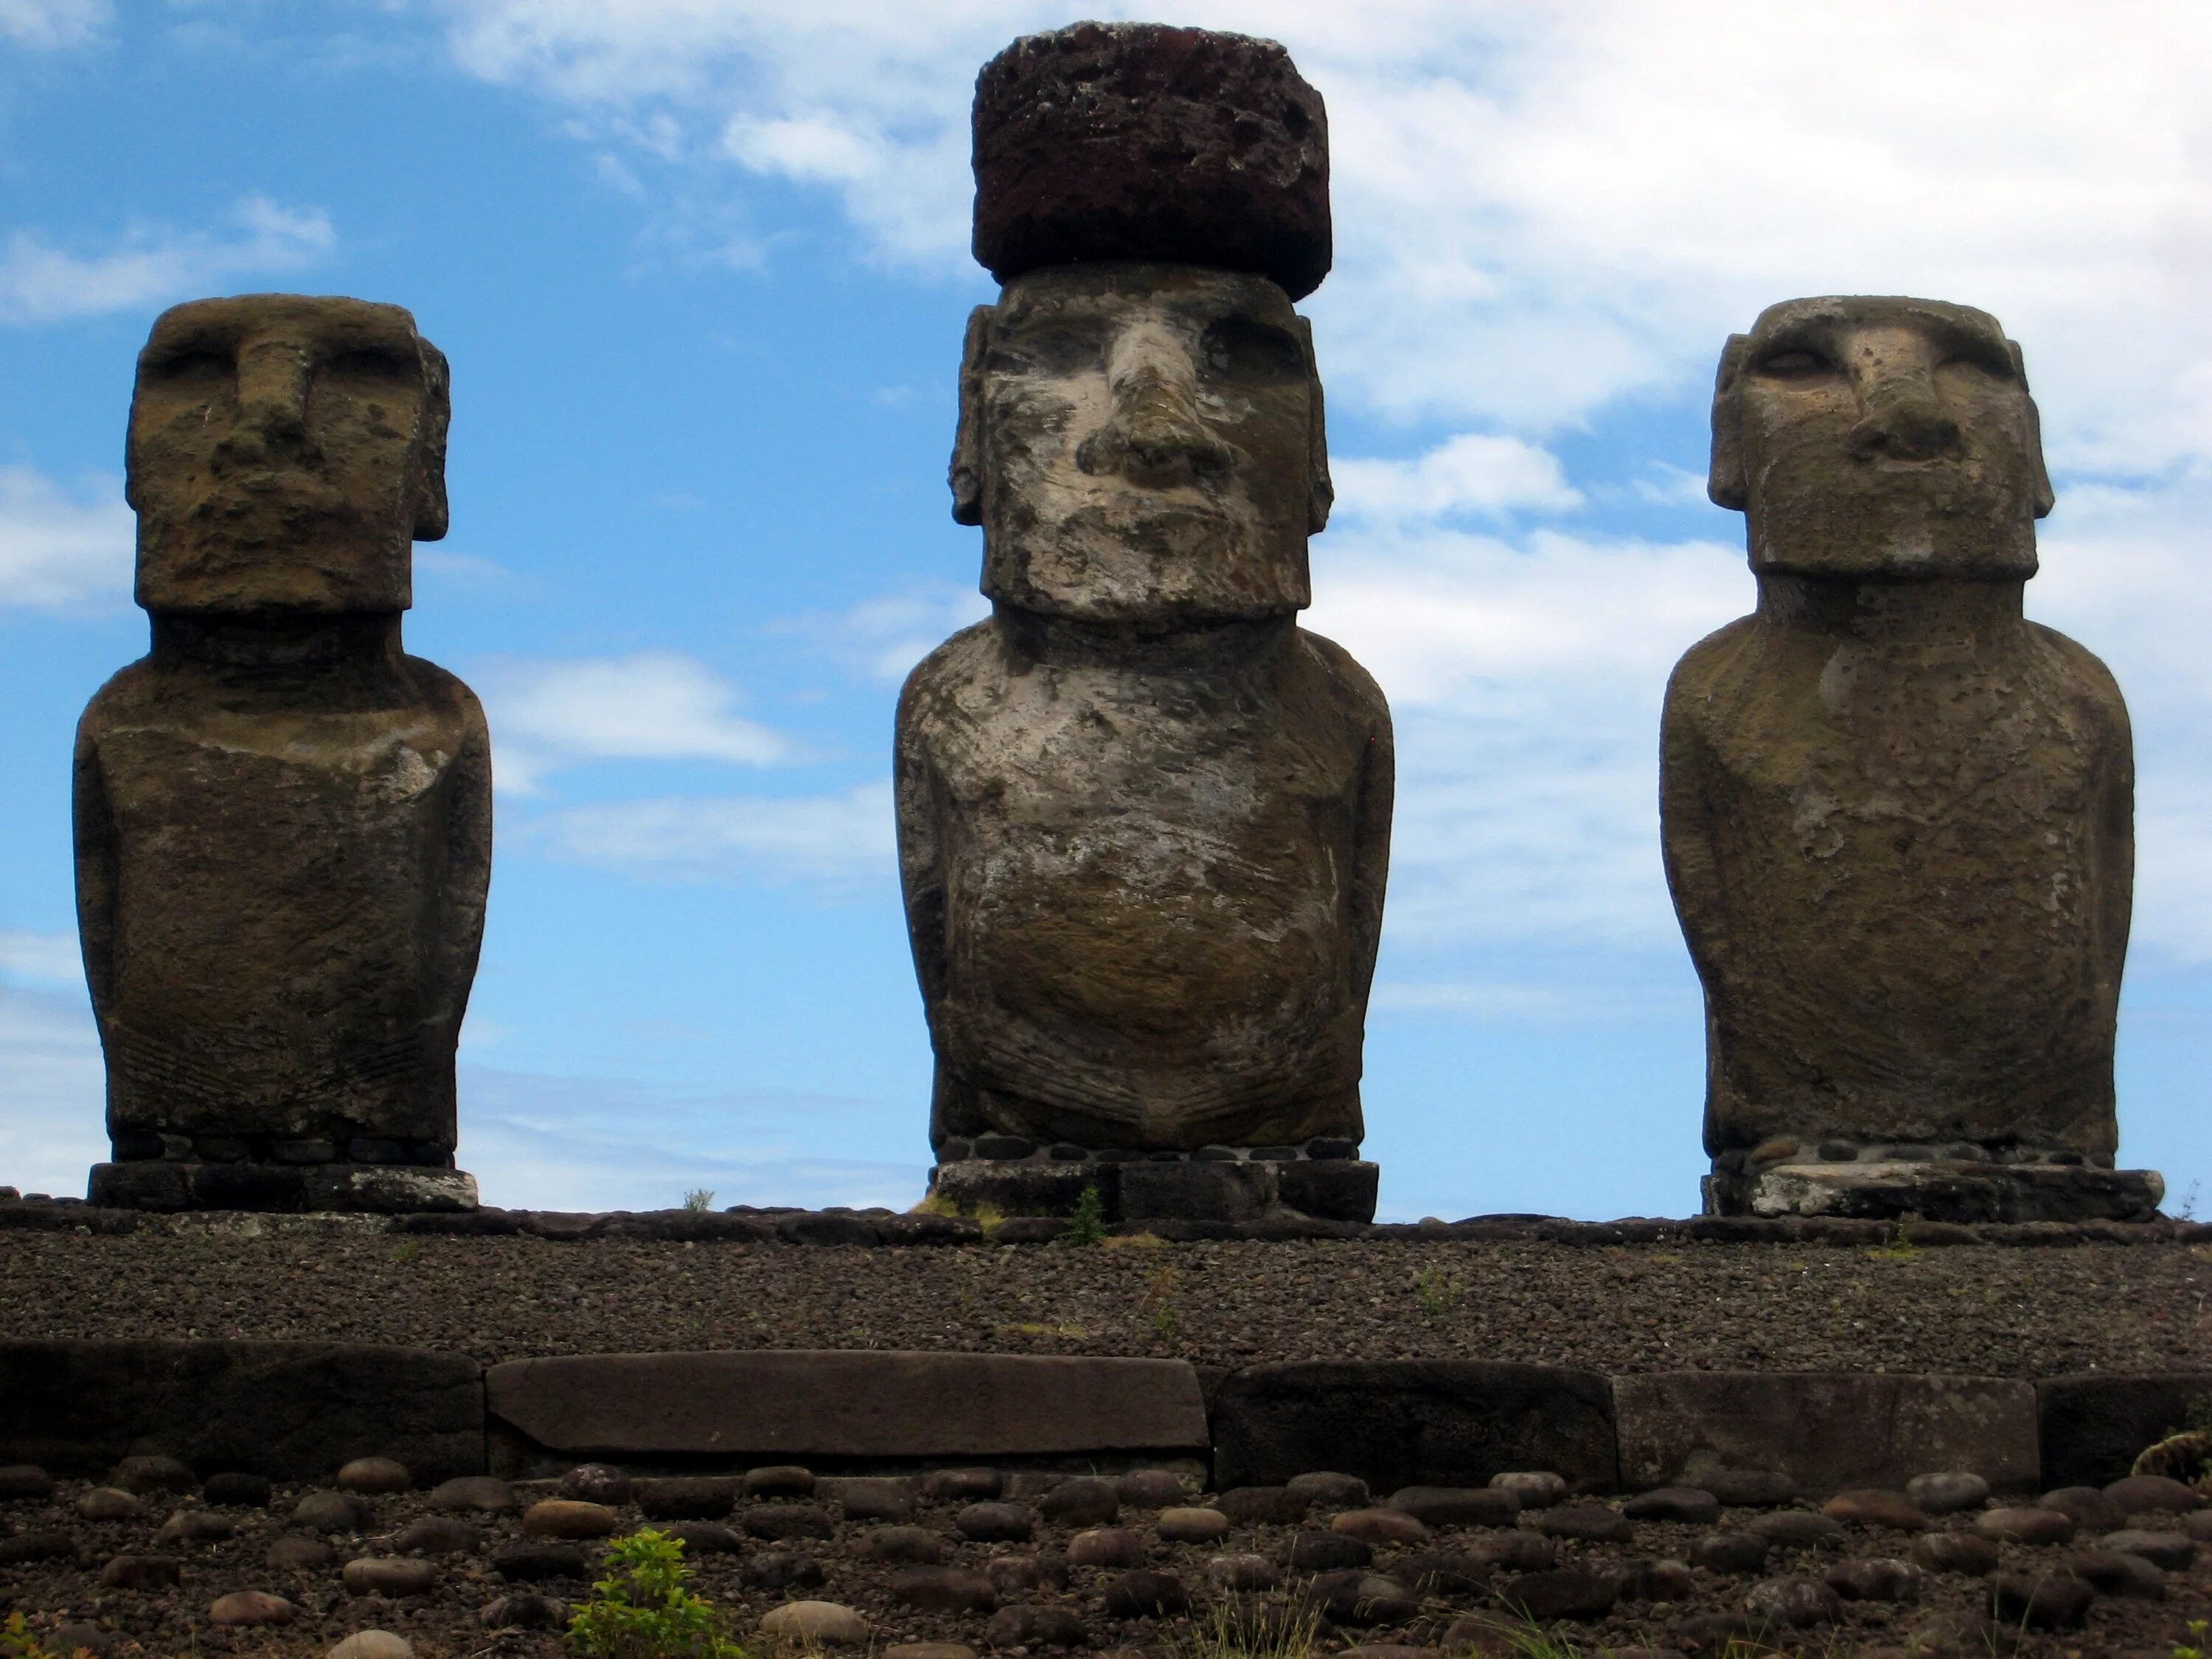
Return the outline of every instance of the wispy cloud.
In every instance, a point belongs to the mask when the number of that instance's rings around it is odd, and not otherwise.
[[[82,1194],[90,1166],[108,1156],[103,1125],[105,1071],[88,1000],[80,987],[75,994],[0,983],[0,1184],[58,1194]]]
[[[43,933],[0,927],[0,978],[44,987],[82,987],[84,971],[77,937],[74,933]]]
[[[1581,504],[1583,496],[1567,484],[1558,459],[1545,449],[1516,437],[1463,433],[1412,459],[1333,459],[1330,467],[1336,489],[1336,511],[1347,519],[1404,523],[1468,516],[1494,516],[1515,510],[1567,511]]]
[[[135,553],[136,520],[123,499],[120,479],[91,474],[67,490],[32,467],[0,466],[0,605],[53,610],[112,606],[129,599]]]
[[[237,276],[294,271],[318,264],[332,253],[337,239],[331,218],[322,209],[289,209],[262,197],[247,197],[232,209],[228,234],[179,231],[169,226],[145,224],[131,227],[107,249],[87,252],[60,247],[38,230],[13,232],[0,255],[0,322],[21,325],[41,324],[155,305],[224,287]]]
[[[30,48],[52,49],[82,45],[96,37],[113,16],[111,0],[0,0],[0,38]]]
[[[890,876],[894,868],[893,808],[889,782],[874,781],[833,795],[675,797],[580,806],[549,812],[523,830],[528,843],[556,857],[664,879],[714,882],[799,879],[835,887]]]
[[[946,637],[989,615],[989,604],[975,588],[942,585],[882,595],[839,612],[802,614],[772,624],[775,632],[804,638],[831,660],[882,683],[896,684]]]

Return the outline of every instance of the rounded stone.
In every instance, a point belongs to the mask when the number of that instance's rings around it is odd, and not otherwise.
[[[868,1622],[853,1609],[842,1604],[823,1601],[797,1601],[770,1611],[760,1621],[760,1630],[769,1640],[783,1644],[860,1647],[867,1646],[872,1634]]]
[[[1751,1533],[1718,1533],[1699,1539],[1691,1547],[1692,1565],[1717,1574],[1747,1575],[1764,1571],[1770,1549],[1767,1540]]]
[[[1722,1510],[1719,1502],[1711,1492],[1694,1486],[1663,1487],[1638,1494],[1623,1502],[1620,1512],[1632,1520],[1704,1525],[1717,1522]]]
[[[266,1477],[248,1472],[229,1471],[212,1474],[203,1486],[202,1497],[206,1503],[219,1506],[258,1509],[267,1509],[272,1495],[271,1483]]]
[[[1132,1470],[1115,1478],[1114,1484],[1117,1497],[1122,1504],[1139,1509],[1167,1510],[1184,1504],[1188,1488],[1182,1477],[1171,1470],[1161,1468]]]
[[[579,1500],[554,1498],[534,1503],[523,1514],[521,1524],[525,1535],[539,1539],[588,1540],[609,1536],[617,1529],[617,1518],[612,1510],[605,1505]]]
[[[860,1552],[870,1559],[893,1565],[937,1565],[943,1560],[944,1543],[938,1534],[921,1526],[902,1525],[872,1528],[860,1538]]]
[[[58,1626],[46,1638],[46,1649],[55,1655],[75,1656],[80,1652],[91,1655],[94,1659],[108,1659],[118,1651],[124,1640],[119,1633],[88,1622],[77,1621]]]
[[[684,1546],[687,1559],[695,1560],[709,1554],[742,1555],[746,1548],[743,1538],[730,1527],[708,1522],[683,1522],[671,1524],[664,1529],[666,1535],[679,1541]]]
[[[371,1495],[393,1494],[410,1491],[414,1484],[410,1472],[397,1460],[379,1456],[366,1456],[350,1460],[338,1470],[334,1482],[340,1490]]]
[[[319,1539],[294,1536],[283,1536],[273,1540],[264,1555],[265,1564],[273,1570],[285,1571],[309,1571],[326,1569],[337,1562],[337,1553],[331,1546]]]
[[[1279,1587],[1280,1573],[1263,1557],[1248,1553],[1217,1556],[1207,1561],[1206,1571],[1208,1579],[1226,1591],[1241,1594],[1265,1592]]]
[[[1567,1568],[1525,1574],[1510,1580],[1498,1594],[1503,1606],[1521,1616],[1537,1621],[1602,1619],[1611,1613],[1618,1595],[1615,1581],[1608,1575],[1581,1569]]]
[[[2097,1540],[2097,1548],[2137,1556],[2166,1571],[2184,1571],[2192,1564],[2197,1550],[2195,1542],[2185,1534],[2178,1532],[2129,1528],[2111,1533]]]
[[[1829,1516],[1804,1510],[1778,1510],[1753,1518],[1746,1527],[1746,1530],[1766,1540],[1770,1546],[1788,1548],[1815,1547],[1840,1542],[1846,1534],[1843,1525]]]
[[[1801,1628],[1838,1620],[1842,1615],[1841,1598],[1821,1580],[1802,1577],[1784,1577],[1764,1580],[1753,1586],[1746,1596],[1745,1607],[1754,1618],[1786,1627]]]
[[[1232,1488],[1218,1494],[1213,1505],[1230,1518],[1233,1525],[1296,1524],[1304,1520],[1315,1504],[1308,1493],[1285,1486],[1246,1486]]]
[[[600,1462],[577,1466],[566,1472],[560,1480],[559,1497],[613,1506],[630,1502],[634,1484],[629,1473],[617,1466]]]
[[[327,1650],[324,1659],[413,1659],[415,1650],[411,1644],[400,1635],[381,1630],[372,1629],[354,1632]]]
[[[137,1519],[146,1514],[146,1506],[138,1497],[118,1487],[103,1486],[91,1489],[81,1495],[74,1507],[80,1517],[95,1522],[110,1522]]]
[[[2125,1516],[2157,1510],[2181,1513],[2198,1509],[2204,1501],[2195,1491],[2181,1481],[2158,1475],[2130,1475],[2106,1486],[2105,1492]]]
[[[1149,1553],[1143,1537],[1131,1529],[1115,1527],[1094,1528],[1077,1534],[1070,1541],[1066,1553],[1071,1566],[1110,1569],[1128,1569],[1140,1565]]]
[[[0,1565],[40,1561],[73,1559],[77,1555],[77,1541],[67,1532],[56,1529],[41,1529],[8,1534],[0,1538]]]
[[[1000,1607],[989,1622],[985,1632],[986,1644],[998,1650],[1040,1647],[1075,1648],[1088,1645],[1090,1634],[1073,1609],[1058,1605],[1021,1605]]]
[[[118,1463],[114,1474],[114,1484],[126,1491],[141,1495],[155,1492],[188,1493],[197,1488],[198,1481],[188,1466],[173,1456],[153,1455],[125,1457]]]
[[[2166,1573],[2153,1563],[2136,1555],[2102,1550],[2073,1552],[2063,1559],[2065,1571],[2091,1585],[2100,1595],[2155,1601],[2166,1599]]]
[[[289,1624],[296,1615],[296,1609],[289,1601],[270,1593],[252,1590],[230,1592],[216,1599],[209,1607],[208,1618],[212,1624],[235,1626],[262,1626]]]
[[[742,1489],[744,1497],[773,1498],[807,1497],[812,1494],[816,1485],[814,1474],[804,1466],[780,1465],[755,1468],[744,1476]]]
[[[2057,1489],[2045,1493],[2037,1499],[2037,1506],[2057,1510],[2069,1516],[2080,1529],[2102,1531],[2118,1528],[2127,1518],[2118,1504],[2097,1487],[2075,1486]]]
[[[1407,1486],[1392,1492],[1387,1506],[1413,1516],[1428,1527],[1458,1526],[1499,1527],[1513,1525],[1520,1509],[1519,1499],[1508,1490],[1491,1487]]]
[[[1697,1474],[1697,1482],[1726,1506],[1771,1508],[1792,1503],[1798,1498],[1798,1483],[1787,1473],[1763,1470],[1710,1469]]]
[[[1883,1602],[1899,1602],[1918,1599],[1926,1578],[1923,1569],[1909,1562],[1885,1558],[1862,1558],[1836,1564],[1824,1576],[1824,1582],[1844,1599]]]
[[[982,68],[973,112],[975,258],[1003,283],[1029,269],[1079,261],[1135,260],[1204,265],[1267,275],[1296,300],[1317,287],[1331,264],[1326,113],[1322,100],[1278,44],[1246,36],[1147,24],[1086,22],[1017,40]]]
[[[2085,1622],[2095,1594],[2089,1584],[2068,1574],[2006,1573],[1990,1580],[1991,1614],[2001,1624],[2015,1629],[2052,1630],[2077,1628]]]
[[[1067,1576],[1063,1558],[1051,1558],[1060,1563],[1056,1571],[1048,1571],[1045,1562],[1034,1556],[997,1556],[984,1562],[984,1571],[1002,1598],[1034,1593],[1051,1584],[1054,1588],[1064,1586]]]
[[[1286,1564],[1292,1571],[1317,1573],[1367,1567],[1373,1560],[1373,1550],[1368,1543],[1343,1531],[1301,1530],[1292,1537],[1286,1552]]]
[[[1304,1500],[1311,1506],[1332,1510],[1367,1507],[1372,1501],[1368,1484],[1359,1477],[1334,1472],[1316,1471],[1296,1475],[1286,1483],[1285,1491]]]
[[[1214,1509],[1200,1507],[1173,1507],[1161,1510],[1154,1524],[1158,1535],[1165,1542],[1182,1544],[1204,1544],[1215,1541],[1227,1534],[1231,1526],[1227,1517]]]
[[[342,1582],[348,1593],[357,1595],[414,1596],[428,1594],[438,1580],[438,1568],[430,1562],[413,1558],[365,1557],[349,1561],[343,1569]]]
[[[1126,1571],[1106,1584],[1103,1595],[1103,1608],[1109,1618],[1125,1620],[1178,1616],[1189,1611],[1189,1595],[1182,1582],[1172,1574],[1151,1571]]]
[[[31,1464],[15,1464],[0,1467],[0,1501],[40,1501],[52,1497],[55,1484],[53,1479],[43,1468]]]
[[[446,1480],[432,1489],[425,1500],[434,1508],[454,1511],[497,1513],[514,1510],[518,1505],[518,1499],[506,1481],[489,1476],[463,1476]]]
[[[1822,1512],[1831,1518],[1849,1524],[1874,1527],[1892,1530],[1917,1532],[1925,1528],[1928,1518],[1911,1497],[1904,1492],[1885,1489],[1864,1488],[1840,1492],[1823,1504]]]
[[[776,1593],[820,1587],[826,1581],[823,1566],[811,1557],[793,1552],[770,1551],[747,1558],[740,1570],[740,1583],[749,1589]]]
[[[1917,1475],[1907,1483],[1905,1492],[1926,1516],[1941,1516],[1978,1509],[1986,1503],[1990,1493],[1988,1481],[1981,1476],[1966,1472],[1939,1472]]]
[[[749,1506],[739,1518],[744,1531],[750,1536],[773,1541],[798,1539],[826,1540],[835,1535],[835,1523],[827,1510],[813,1505],[793,1504],[770,1504]]]
[[[108,1587],[137,1589],[146,1589],[174,1587],[179,1581],[181,1564],[177,1558],[166,1555],[123,1554],[112,1558],[100,1569],[100,1582]]]
[[[1372,1547],[1402,1547],[1419,1543],[1429,1537],[1429,1528],[1413,1516],[1395,1509],[1374,1508],[1344,1511],[1333,1518],[1329,1529]]]
[[[988,1468],[936,1469],[922,1475],[920,1492],[924,1500],[933,1503],[986,1501],[997,1498],[1002,1492],[1002,1478],[996,1470]]]
[[[836,1497],[844,1519],[849,1522],[902,1522],[911,1519],[915,1510],[915,1498],[911,1483],[902,1480],[848,1479],[836,1484]]]
[[[1630,1563],[1617,1581],[1618,1598],[1623,1601],[1649,1602],[1686,1602],[1695,1592],[1696,1582],[1690,1566],[1672,1558],[1657,1560]]]
[[[421,1516],[404,1528],[393,1540],[392,1547],[396,1552],[440,1555],[473,1553],[483,1547],[483,1534],[480,1530],[447,1515]]]
[[[728,1516],[735,1506],[737,1489],[733,1481],[708,1478],[678,1478],[629,1482],[624,1478],[628,1498],[634,1498],[643,1516],[652,1520],[716,1520]],[[567,1490],[568,1481],[563,1481],[563,1497],[611,1506],[627,1499],[606,1498],[592,1498]]]
[[[349,1494],[329,1491],[313,1491],[303,1495],[295,1505],[291,1517],[293,1523],[313,1531],[336,1534],[356,1533],[363,1529],[367,1520],[366,1510],[359,1499]]]
[[[1586,1503],[1565,1505],[1542,1511],[1536,1519],[1536,1528],[1545,1535],[1556,1539],[1601,1542],[1626,1543],[1632,1537],[1633,1525],[1626,1516],[1603,1504]]]
[[[953,1523],[957,1532],[975,1542],[1027,1542],[1033,1534],[1035,1524],[1034,1514],[1024,1504],[993,1502],[971,1504],[957,1513]]]
[[[889,1589],[895,1600],[921,1611],[948,1614],[988,1613],[997,1607],[997,1591],[990,1578],[982,1573],[957,1567],[927,1565],[903,1568],[890,1574]]]
[[[1565,1479],[1556,1473],[1547,1471],[1510,1471],[1492,1475],[1488,1484],[1493,1488],[1512,1493],[1524,1510],[1550,1508],[1564,1499],[1569,1487]]]
[[[1118,1516],[1119,1499],[1112,1482],[1091,1477],[1074,1477],[1060,1483],[1038,1499],[1037,1510],[1048,1522],[1067,1527],[1092,1527],[1109,1523]]]
[[[1996,1571],[2001,1554],[1995,1540],[1968,1532],[1924,1533],[1914,1540],[1911,1553],[1916,1562],[1930,1571],[1980,1577]]]
[[[2008,1508],[1986,1510],[1975,1518],[1975,1530],[1985,1538],[2027,1545],[2056,1545],[2069,1542],[2075,1535],[2075,1523],[2070,1516],[2057,1509],[2033,1508]]]
[[[236,1535],[238,1522],[234,1518],[207,1510],[185,1509],[173,1513],[157,1531],[154,1540],[158,1544],[178,1542],[207,1543],[227,1540]]]
[[[500,1596],[486,1605],[477,1616],[486,1627],[550,1630],[564,1628],[569,1619],[568,1605],[559,1599],[532,1592]]]

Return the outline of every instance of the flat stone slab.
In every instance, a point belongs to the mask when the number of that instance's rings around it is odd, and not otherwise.
[[[1221,1383],[1212,1409],[1217,1489],[1281,1484],[1300,1474],[1324,1470],[1358,1475],[1378,1492],[1417,1485],[1483,1486],[1495,1473],[1529,1469],[1556,1471],[1580,1491],[1613,1491],[1618,1481],[1611,1386],[1597,1373],[1556,1367],[1480,1361],[1407,1360],[1286,1363],[1249,1367],[1233,1373]]]
[[[472,1212],[478,1206],[478,1189],[473,1176],[461,1170],[411,1165],[337,1164],[226,1164],[151,1160],[95,1164],[89,1177],[88,1195],[93,1206],[160,1212],[206,1211],[399,1214]]]
[[[2044,1379],[2035,1384],[2039,1404],[2043,1482],[2046,1488],[2105,1485],[2130,1474],[2136,1456],[2159,1439],[2192,1426],[2192,1413],[2212,1407],[2212,1371],[2148,1375],[2077,1374]]]
[[[1796,1216],[1890,1220],[1909,1216],[1951,1224],[2155,1220],[2165,1182],[2156,1171],[1929,1161],[1779,1164],[1740,1177],[1713,1176],[1706,1180],[1709,1204],[1719,1212],[1773,1218]]]
[[[1279,1218],[1371,1223],[1379,1188],[1379,1164],[1352,1159],[1106,1161],[1002,1160],[975,1158],[940,1163],[930,1177],[933,1195],[971,1214],[988,1207],[1007,1216],[1073,1216],[1086,1188],[1096,1191],[1104,1221],[1139,1224],[1151,1222],[1255,1223]]]
[[[1911,1477],[1936,1470],[1979,1474],[1996,1492],[2036,1490],[2039,1467],[2035,1388],[2029,1382],[1966,1377],[1844,1373],[1687,1372],[1619,1376],[1613,1382],[1623,1484],[1636,1490],[1695,1484],[1698,1469],[1709,1467],[1787,1473],[1808,1494],[1826,1495],[1858,1486],[1903,1487]]]
[[[1187,1362],[1145,1358],[845,1351],[748,1351],[565,1357],[506,1362],[485,1372],[490,1416],[549,1451],[577,1456],[704,1456],[763,1462],[836,1458],[1018,1457],[1123,1452],[1203,1453],[1209,1436],[1198,1375]]]
[[[344,1462],[363,1455],[395,1458],[424,1482],[483,1472],[486,1456],[482,1368],[467,1356],[401,1346],[292,1341],[79,1339],[0,1340],[0,1463],[28,1462],[58,1471],[102,1473],[126,1455],[163,1454],[178,1457],[201,1474],[240,1470],[289,1480],[327,1480]]]

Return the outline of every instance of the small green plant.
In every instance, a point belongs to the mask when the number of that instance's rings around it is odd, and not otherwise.
[[[567,1632],[571,1647],[591,1659],[745,1659],[745,1650],[726,1638],[724,1618],[712,1604],[685,1589],[689,1571],[683,1563],[683,1541],[648,1528],[613,1541],[605,1564],[608,1576],[594,1584],[595,1598],[576,1611]]]
[[[1060,1236],[1057,1243],[1071,1247],[1100,1246],[1108,1237],[1103,1222],[1103,1206],[1096,1185],[1085,1185],[1080,1193],[1075,1210],[1067,1227]]]
[[[0,1625],[0,1659],[89,1659],[88,1650],[81,1647],[74,1650],[71,1656],[64,1656],[47,1649],[28,1631],[23,1613],[16,1612],[9,1614],[3,1625]]]
[[[1457,1308],[1462,1294],[1461,1284],[1436,1267],[1428,1267],[1415,1275],[1414,1285],[1418,1305],[1423,1318],[1431,1321],[1438,1319]]]
[[[908,1213],[975,1220],[988,1239],[1007,1218],[1002,1211],[986,1204],[975,1204],[963,1207],[945,1194],[932,1192],[910,1208]]]
[[[2205,1650],[2209,1632],[2212,1632],[2212,1620],[2191,1620],[2186,1626],[2189,1639],[2186,1644],[2178,1644],[2172,1650],[2172,1659],[2207,1659]]]
[[[1179,1317],[1173,1304],[1173,1296],[1179,1283],[1180,1273],[1171,1262],[1163,1262],[1147,1275],[1146,1289],[1139,1301],[1138,1312],[1147,1318],[1155,1334],[1164,1341],[1173,1341],[1179,1330]]]
[[[685,1211],[696,1213],[706,1213],[711,1210],[715,1195],[714,1189],[702,1188],[688,1189],[684,1194],[682,1206]]]
[[[1302,1597],[1285,1603],[1272,1604],[1225,1601],[1216,1603],[1204,1620],[1197,1621],[1175,1650],[1176,1659],[1313,1659],[1317,1645],[1319,1610]]]
[[[2194,1220],[2199,1194],[2199,1183],[2192,1180],[2175,1212],[2176,1218],[2185,1222]]]

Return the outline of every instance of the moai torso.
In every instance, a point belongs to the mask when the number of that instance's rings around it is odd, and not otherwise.
[[[1717,1159],[1876,1158],[1886,1143],[1960,1159],[2063,1156],[2108,1164],[2116,1142],[2112,1054],[2132,878],[2132,767],[2127,714],[2110,673],[2081,646],[2021,616],[2022,583],[2034,570],[2033,520],[2049,507],[2033,416],[2015,353],[1983,313],[1917,301],[1856,300],[1778,306],[1730,345],[1716,402],[1714,499],[1748,509],[1760,606],[1689,652],[1668,686],[1662,737],[1662,817],[1669,882],[1706,994],[1709,1038],[1706,1144]]]
[[[397,307],[268,295],[179,307],[160,319],[141,362],[131,422],[130,495],[140,520],[138,599],[153,615],[153,651],[102,688],[80,722],[75,769],[80,927],[108,1066],[109,1124],[117,1161],[95,1171],[95,1195],[168,1207],[216,1202],[286,1207],[362,1201],[343,1171],[355,1164],[449,1169],[456,1140],[453,1057],[481,938],[490,852],[489,744],[480,706],[461,681],[400,648],[411,539],[443,533],[444,362]]]

